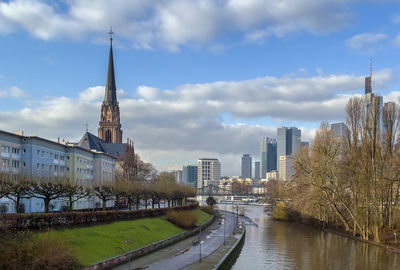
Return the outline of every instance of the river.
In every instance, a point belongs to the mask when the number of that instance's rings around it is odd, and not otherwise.
[[[384,248],[369,244],[331,233],[321,231],[305,225],[275,221],[263,211],[263,207],[259,206],[245,206],[247,216],[257,223],[259,227],[253,226],[247,226],[245,242],[243,248],[232,269],[236,270],[267,269],[333,269],[369,270],[376,269],[382,269],[389,270],[400,269],[400,255],[389,252]],[[220,204],[220,209],[228,210],[232,210],[232,206]]]

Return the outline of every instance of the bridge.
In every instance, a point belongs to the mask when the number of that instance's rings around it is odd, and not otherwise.
[[[212,197],[219,196],[253,196],[257,197],[264,196],[264,194],[253,193],[251,192],[243,193],[233,192],[232,190],[221,188],[217,186],[213,185],[208,185],[202,188],[197,188],[197,196],[214,196]]]

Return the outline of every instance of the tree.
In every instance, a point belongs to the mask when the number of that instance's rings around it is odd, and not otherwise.
[[[8,195],[7,193],[6,197],[15,202],[15,212],[18,213],[24,212],[22,207],[21,206],[21,201],[22,199],[26,199],[32,197],[32,195],[31,180],[23,176],[19,175],[8,175],[8,178],[4,176],[3,183],[4,187],[5,185],[5,190],[8,190]]]
[[[46,177],[42,177],[36,179],[31,186],[32,193],[32,197],[37,197],[35,198],[43,199],[45,206],[45,213],[49,212],[50,201],[53,200],[64,197],[65,195],[65,179],[56,177],[54,178]]]
[[[106,209],[106,203],[108,200],[112,200],[114,197],[114,188],[112,183],[109,183],[105,184],[95,184],[94,187],[94,191],[96,195],[96,196],[102,200],[102,210],[105,211]]]
[[[78,184],[77,182],[71,179],[65,179],[65,180],[62,187],[64,196],[68,199],[69,210],[73,210],[73,204],[79,200],[85,198],[89,196],[90,192],[89,188]]]
[[[215,206],[213,205],[216,204],[216,200],[211,196],[209,196],[206,200],[207,205],[211,206]]]

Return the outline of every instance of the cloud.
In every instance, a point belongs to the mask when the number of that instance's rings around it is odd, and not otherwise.
[[[281,37],[293,32],[304,31],[314,33],[325,33],[338,30],[349,24],[353,16],[348,7],[348,1],[342,1],[286,0],[282,1],[266,0],[253,0],[249,1],[233,0],[216,1],[212,0],[143,0],[134,1],[116,0],[101,0],[97,1],[77,0],[66,1],[62,4],[57,2],[40,0],[12,0],[0,3],[0,33],[10,33],[18,31],[25,31],[37,38],[44,40],[65,39],[81,39],[87,36],[97,39],[104,36],[105,29],[112,25],[116,31],[118,39],[124,39],[131,43],[133,47],[149,49],[159,47],[174,51],[179,50],[181,46],[202,45],[214,46],[214,42],[231,34],[243,36],[243,40],[250,42],[259,42],[271,34]]]
[[[356,51],[360,53],[370,54],[373,53],[378,50],[382,49],[385,42],[386,41],[387,41],[389,37],[385,34],[381,33],[361,33],[356,35],[355,35],[346,41],[346,46],[350,49]]]
[[[15,86],[13,86],[5,90],[0,90],[0,98],[8,98],[23,99],[30,98],[31,96],[29,93]]]
[[[180,167],[185,164],[195,163],[199,157],[211,157],[220,158],[224,175],[239,175],[239,164],[242,153],[250,153],[255,161],[259,159],[259,141],[263,136],[276,137],[276,127],[283,125],[301,127],[303,140],[310,140],[321,121],[345,121],[344,107],[350,97],[362,92],[365,77],[345,74],[321,74],[316,76],[305,77],[296,75],[277,77],[264,77],[241,81],[223,81],[200,84],[185,84],[172,89],[159,89],[141,85],[132,98],[127,95],[118,95],[124,139],[128,137],[134,140],[137,151],[147,160],[152,162],[160,170]],[[85,131],[85,123],[89,122],[89,131],[97,135],[100,110],[104,92],[104,86],[96,86],[82,90],[76,98],[58,97],[48,97],[44,99],[31,101],[29,106],[18,109],[0,112],[0,129],[9,131],[24,130],[25,134],[36,135],[55,140],[59,137],[71,141],[78,141]],[[374,89],[387,92],[387,88],[394,79],[390,68],[374,72]],[[384,101],[397,100],[398,92],[391,92],[384,96]]]

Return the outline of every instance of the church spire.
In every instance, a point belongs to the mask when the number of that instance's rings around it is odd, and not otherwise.
[[[110,46],[109,59],[107,77],[106,85],[105,90],[105,94],[104,103],[111,104],[117,104],[116,89],[115,81],[113,57],[112,42],[113,39],[112,36],[114,33],[112,30],[112,26],[109,33],[110,35]]]

